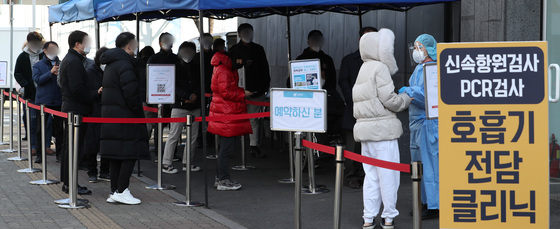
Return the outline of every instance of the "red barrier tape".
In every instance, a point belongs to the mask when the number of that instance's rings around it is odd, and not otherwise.
[[[410,165],[380,160],[368,157],[345,150],[344,151],[344,157],[348,159],[367,164],[387,169],[410,173]],[[309,148],[330,154],[335,154],[335,148],[333,147],[326,146],[316,143],[311,142],[303,139],[303,146]]]
[[[158,109],[156,108],[145,106],[143,106],[143,110],[146,111],[154,113],[157,113],[158,111]]]
[[[22,99],[24,98],[19,97],[19,101],[23,104],[25,104],[26,100]]]
[[[136,124],[157,123],[173,123],[186,122],[186,118],[182,117],[183,118],[112,118],[90,117],[84,117],[83,116],[82,121],[86,123],[105,123]]]
[[[44,112],[60,117],[64,118],[68,118],[68,114],[63,112],[58,111],[51,109],[45,107],[44,110]]]
[[[9,96],[9,93],[5,91],[3,91],[3,93],[5,96]]]
[[[28,106],[33,109],[41,111],[40,110],[40,106],[30,103],[28,103]]]
[[[270,117],[270,112],[263,112],[259,113],[243,114],[237,115],[217,116],[210,116],[206,117],[205,121],[209,122],[210,121],[222,121],[237,120],[241,120],[257,118],[266,117]],[[203,121],[201,117],[197,117],[196,116],[195,121],[199,122]]]

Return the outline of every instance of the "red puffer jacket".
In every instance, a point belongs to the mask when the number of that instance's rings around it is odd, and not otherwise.
[[[232,67],[232,61],[223,51],[215,54],[211,61],[212,66],[214,66],[214,70],[211,87],[213,94],[209,115],[212,116],[221,116],[241,114],[247,114],[247,106],[245,100],[245,93],[243,88],[238,87],[239,77],[237,71],[234,71]],[[213,121],[209,122],[208,131],[211,133],[226,137],[240,136],[253,133],[251,127],[249,120],[226,120],[222,121]]]

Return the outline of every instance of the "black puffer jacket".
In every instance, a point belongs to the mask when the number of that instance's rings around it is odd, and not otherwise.
[[[132,57],[122,49],[118,48],[114,48],[105,52],[100,58],[101,64],[107,64],[103,77],[102,110],[101,109],[102,117],[111,118],[143,118],[142,97],[139,85],[139,79],[134,68]],[[150,159],[148,144],[148,134],[145,124],[102,124],[101,128],[100,143],[100,155],[105,158],[125,160],[132,159]]]
[[[73,112],[76,114],[89,115],[92,111],[95,100],[99,97],[98,90],[91,90],[88,86],[88,76],[84,67],[83,62],[85,57],[73,49],[70,49],[60,64],[60,75],[59,75],[62,94],[62,105],[61,110],[64,112]]]

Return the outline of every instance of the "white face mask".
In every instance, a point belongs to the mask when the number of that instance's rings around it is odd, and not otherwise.
[[[86,55],[89,54],[91,47],[90,45],[85,45],[83,51],[84,53],[82,54]]]
[[[425,53],[420,51],[417,49],[416,48],[413,52],[413,58],[415,62],[419,64],[423,62],[427,57]]]
[[[50,54],[46,54],[47,58],[52,61],[54,61],[57,57],[57,55]]]
[[[314,46],[310,46],[311,50],[315,52],[317,52],[321,51],[321,46],[319,45],[312,45]]]
[[[101,64],[100,67],[101,70],[104,71],[105,71],[106,65],[107,64]]]
[[[162,43],[162,47],[163,49],[169,51],[167,50],[171,50],[172,46],[172,44],[168,43]]]

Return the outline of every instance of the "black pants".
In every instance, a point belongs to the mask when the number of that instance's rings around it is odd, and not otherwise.
[[[61,181],[64,185],[68,185],[69,175],[69,162],[68,135],[68,131],[64,131],[64,137],[63,150],[60,155],[61,159],[60,173]],[[84,142],[87,129],[87,123],[86,123],[81,122],[79,129],[78,138],[78,152],[74,154],[78,156],[78,165],[76,166],[79,166],[82,158],[84,146]]]
[[[136,161],[135,159],[130,160],[126,160],[110,159],[111,192],[118,191],[118,193],[122,193],[126,189],[129,187],[130,180]]]
[[[52,136],[55,137],[56,141],[55,145],[56,155],[58,157],[60,156],[63,146],[64,138],[64,127],[65,119],[51,114],[45,113],[45,118],[47,123],[49,118],[52,119]],[[41,120],[40,111],[37,111],[37,119],[36,144],[37,156],[40,157],[43,151],[41,144],[41,140],[43,137],[41,133]],[[61,106],[44,106],[52,110],[60,111]],[[49,148],[51,139],[46,139],[46,147]]]
[[[363,168],[361,163],[348,159],[344,160],[344,171],[347,182],[354,181],[362,182],[365,175]],[[355,142],[352,130],[346,130],[346,144],[347,150],[361,155],[361,143]]]
[[[226,137],[220,136],[220,146],[217,161],[217,177],[221,180],[230,179],[229,168],[229,163],[231,156],[235,150],[237,137]]]

